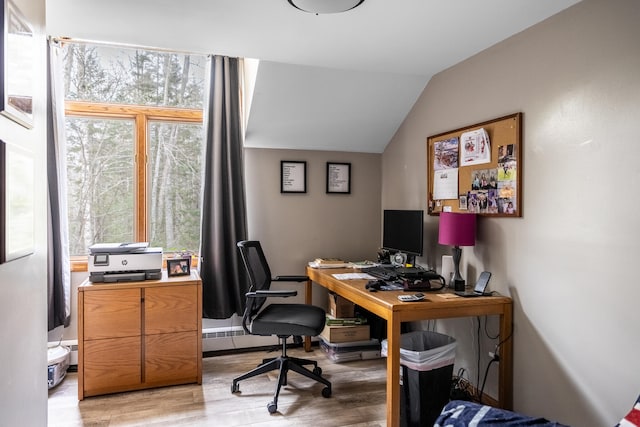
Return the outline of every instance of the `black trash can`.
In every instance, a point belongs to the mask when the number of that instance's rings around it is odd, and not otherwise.
[[[401,366],[400,409],[400,426],[405,427],[417,427],[432,426],[449,400],[455,356],[456,343],[454,338],[443,334],[429,331],[418,331],[401,334],[400,362]],[[387,354],[387,343],[385,339],[382,344],[383,355]]]

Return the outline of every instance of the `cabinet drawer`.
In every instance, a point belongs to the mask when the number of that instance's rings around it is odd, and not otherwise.
[[[198,377],[198,357],[202,356],[198,354],[197,345],[198,335],[197,331],[176,333],[151,335],[145,337],[145,383],[149,384],[158,383],[167,383],[190,382],[196,381]]]
[[[141,367],[141,337],[135,337],[120,338],[97,340],[84,342],[83,361],[84,392],[86,396],[113,392],[137,387],[140,383],[142,378]]]
[[[145,289],[145,301],[144,305],[145,309],[145,334],[154,334],[187,331],[195,331],[198,326],[198,310],[197,285],[180,285],[177,286],[150,288]]]
[[[95,339],[140,336],[141,332],[141,289],[115,289],[113,290],[101,290],[89,292],[85,292],[83,309],[84,329],[84,340],[91,340]]]

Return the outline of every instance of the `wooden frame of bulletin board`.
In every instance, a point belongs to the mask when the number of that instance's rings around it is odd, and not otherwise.
[[[522,217],[522,174],[523,170],[522,155],[522,113],[516,113],[511,115],[431,136],[427,138],[427,149],[428,213],[435,216],[444,211],[476,213],[483,216]]]

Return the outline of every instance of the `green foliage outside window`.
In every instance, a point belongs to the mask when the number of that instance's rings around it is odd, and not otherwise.
[[[134,119],[116,117],[109,114],[85,116],[67,112],[66,133],[70,242],[71,255],[87,254],[89,245],[97,243],[135,241],[136,205],[136,167],[142,167],[147,177],[146,195],[147,235],[151,245],[163,247],[165,251],[197,251],[199,243],[202,163],[202,124],[151,118],[146,131],[147,163],[136,162],[136,128]],[[79,43],[66,43],[64,67],[66,100],[92,103],[171,108],[202,109],[204,94],[204,72],[206,61],[204,56]]]

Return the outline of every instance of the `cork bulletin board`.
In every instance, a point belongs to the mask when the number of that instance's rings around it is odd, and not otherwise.
[[[428,212],[431,216],[444,211],[474,213],[486,216],[509,217],[522,217],[522,113],[516,113],[511,115],[431,136],[427,138],[427,193]]]

